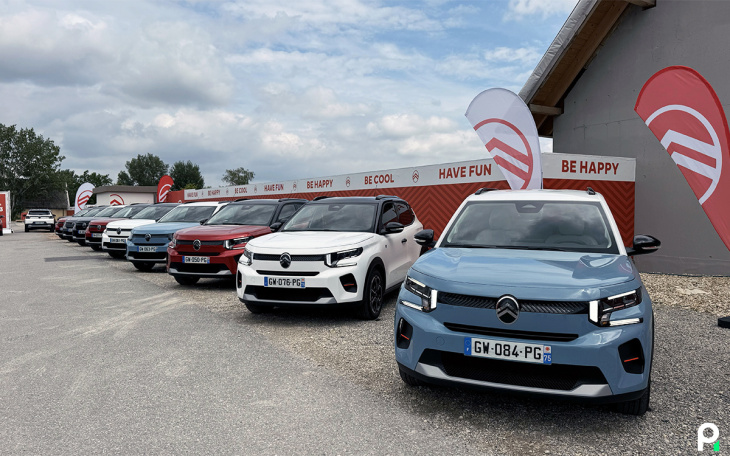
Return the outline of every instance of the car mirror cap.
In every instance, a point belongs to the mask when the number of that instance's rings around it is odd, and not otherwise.
[[[283,223],[279,221],[280,222],[275,222],[269,226],[272,232],[278,231],[283,225]]]
[[[658,250],[661,246],[661,242],[656,238],[652,236],[648,235],[639,234],[634,236],[633,241],[633,245],[631,248],[627,248],[627,255],[632,256],[652,253]]]
[[[431,229],[424,229],[415,234],[414,238],[417,244],[428,247],[433,247],[436,243],[434,240],[434,231]]]
[[[381,234],[388,234],[399,233],[403,231],[405,227],[404,225],[398,222],[390,222],[386,224],[381,232]]]

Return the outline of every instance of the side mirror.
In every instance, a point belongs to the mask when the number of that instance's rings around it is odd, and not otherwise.
[[[636,235],[633,239],[633,247],[627,249],[627,256],[632,256],[652,253],[658,250],[661,244],[661,242],[656,238],[652,236],[648,235]]]
[[[415,234],[414,238],[417,244],[430,248],[435,246],[437,244],[434,240],[434,233],[432,229],[425,229]]]
[[[270,228],[272,232],[276,232],[277,231],[283,226],[283,222],[279,221],[277,221],[270,225]]]
[[[388,234],[399,233],[403,231],[405,227],[404,226],[404,225],[398,222],[390,222],[386,224],[381,232],[381,234]]]

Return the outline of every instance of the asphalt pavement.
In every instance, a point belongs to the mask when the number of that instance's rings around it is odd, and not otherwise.
[[[253,316],[237,301],[231,282],[204,279],[195,287],[181,287],[159,267],[152,273],[141,273],[127,263],[62,240],[46,232],[23,233],[22,229],[0,240],[0,454],[192,453],[243,454],[696,454],[697,426],[710,421],[719,426],[724,448],[730,429],[730,331],[716,327],[716,316],[662,304],[656,307],[657,336],[651,410],[643,417],[622,416],[605,407],[441,388],[409,388],[398,379],[392,348],[392,324],[395,296],[391,294],[379,321],[361,322],[344,312],[284,310]]]

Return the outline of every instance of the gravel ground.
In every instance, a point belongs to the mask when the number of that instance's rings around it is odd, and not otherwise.
[[[637,418],[611,412],[609,408],[572,403],[433,387],[407,387],[399,378],[394,360],[392,338],[396,293],[389,295],[381,317],[375,321],[364,322],[353,319],[348,313],[331,310],[277,310],[268,314],[252,315],[238,302],[233,284],[227,281],[203,280],[193,287],[181,287],[159,266],[151,273],[137,272],[129,262],[108,259],[109,265],[171,291],[225,319],[239,322],[243,331],[252,331],[285,350],[312,361],[338,375],[343,375],[370,389],[394,407],[419,415],[423,422],[423,433],[434,428],[462,438],[477,452],[496,454],[689,454],[695,452],[697,427],[706,421],[718,424],[722,436],[730,432],[730,364],[729,330],[717,327],[717,316],[730,315],[730,277],[694,277],[642,274],[643,279],[655,304],[656,340],[651,409],[645,416]],[[84,248],[91,255],[101,255]],[[70,244],[69,249],[82,249]]]

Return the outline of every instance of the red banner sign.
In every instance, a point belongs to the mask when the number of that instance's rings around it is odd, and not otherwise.
[[[645,84],[640,93],[634,109],[658,139],[681,171],[726,247],[730,248],[730,173],[728,169],[730,158],[730,135],[726,118],[720,101],[709,83],[696,70],[681,66],[672,66],[657,72]]]
[[[157,203],[165,202],[173,184],[174,184],[173,179],[169,175],[165,175],[161,177],[161,178],[158,184],[157,193]]]
[[[11,217],[7,202],[6,195],[5,193],[0,193],[0,216],[4,216],[0,220],[0,230],[9,227],[10,217]]]

